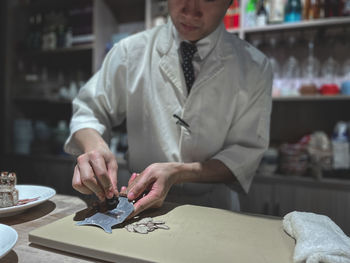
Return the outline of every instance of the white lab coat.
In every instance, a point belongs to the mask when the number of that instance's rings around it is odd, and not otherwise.
[[[213,158],[222,161],[233,173],[244,190],[248,190],[263,153],[268,146],[271,103],[272,72],[267,58],[260,52],[246,42],[241,40],[234,35],[227,33],[222,24],[217,45],[205,60],[188,96],[178,55],[171,32],[171,20],[168,24],[132,36],[119,42],[107,55],[101,68],[80,91],[73,103],[73,116],[70,127],[72,133],[82,128],[95,128],[108,142],[110,134],[111,127],[120,124],[126,117],[127,121],[129,168],[131,172],[141,172],[149,165],[155,162],[190,162],[203,161]],[[180,196],[184,202],[199,199],[195,203],[237,210],[239,206],[231,197],[236,195],[225,184],[214,185],[184,184],[169,193]],[[64,149],[73,155],[81,153],[69,136]],[[176,124],[173,114],[177,114],[190,125],[189,129]],[[190,199],[184,198],[187,193]]]

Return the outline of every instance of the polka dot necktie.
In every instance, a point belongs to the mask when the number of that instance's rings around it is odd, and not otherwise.
[[[186,85],[189,93],[193,84],[195,79],[194,70],[193,66],[192,61],[194,55],[197,51],[197,47],[193,44],[186,42],[181,42],[180,48],[183,62],[182,60],[182,66],[184,74]]]

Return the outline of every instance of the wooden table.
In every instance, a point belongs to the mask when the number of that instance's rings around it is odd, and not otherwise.
[[[76,263],[83,262],[104,262],[73,254],[47,248],[29,243],[28,238],[28,233],[33,230],[39,227],[50,223],[86,208],[86,203],[78,197],[62,195],[55,195],[53,198],[35,207],[28,209],[24,213],[10,217],[4,218],[0,218],[0,223],[8,225],[14,228],[18,234],[18,241],[12,250],[4,257],[0,259],[0,263],[14,263],[18,262],[31,263],[63,262],[67,263],[72,262]]]

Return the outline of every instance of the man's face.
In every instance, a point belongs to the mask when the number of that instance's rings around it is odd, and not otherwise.
[[[229,0],[168,0],[168,7],[171,18],[177,30],[182,38],[189,41],[194,42],[199,40],[205,37],[215,30],[222,20],[231,1]]]

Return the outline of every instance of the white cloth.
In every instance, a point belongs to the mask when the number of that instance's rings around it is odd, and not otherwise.
[[[300,263],[304,262],[309,263],[350,263],[350,238],[346,236],[342,230],[327,216],[312,213],[295,211],[286,215],[283,220],[283,226],[285,231],[296,240],[296,245],[293,259],[295,263]]]
[[[259,51],[234,35],[227,33],[222,24],[215,46],[202,62],[200,71],[188,97],[179,58],[172,32],[173,25],[170,20],[169,23],[129,37],[117,43],[107,55],[101,68],[80,91],[73,103],[73,115],[70,126],[71,134],[65,145],[65,151],[75,155],[82,154],[71,138],[72,134],[82,128],[95,128],[109,143],[111,127],[118,125],[126,118],[128,138],[128,161],[130,172],[141,172],[149,165],[156,162],[200,162],[210,159],[217,159],[223,162],[233,173],[244,190],[248,190],[263,153],[268,148],[271,105],[272,72],[268,59]],[[190,125],[190,130],[176,124],[173,114],[177,114]]]

